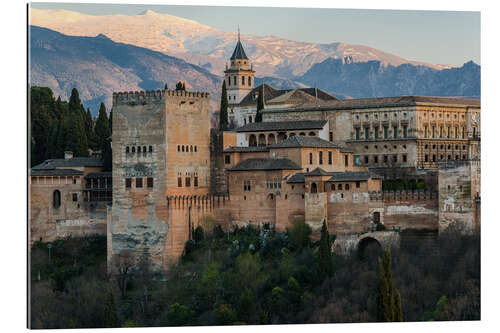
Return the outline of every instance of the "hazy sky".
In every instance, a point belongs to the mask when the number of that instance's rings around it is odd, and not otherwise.
[[[347,9],[313,9],[291,8],[185,6],[175,5],[127,5],[105,4],[34,3],[31,7],[42,9],[66,9],[92,15],[123,14],[132,15],[137,14],[147,9],[193,20],[227,32],[235,32],[239,23],[242,33],[263,36],[273,35],[292,40],[323,43],[340,42],[370,46],[408,59],[439,64],[460,65],[470,60],[480,64],[480,12],[416,11],[399,11]]]

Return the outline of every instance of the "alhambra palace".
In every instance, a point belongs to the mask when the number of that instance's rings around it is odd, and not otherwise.
[[[30,243],[41,240],[47,242],[59,238],[97,233],[107,235],[108,263],[115,254],[128,250],[139,255],[147,251],[156,267],[163,268],[180,257],[193,227],[220,224],[224,230],[235,226],[267,224],[282,231],[301,220],[309,224],[316,236],[325,220],[329,233],[337,235],[333,250],[341,252],[355,249],[368,239],[377,241],[384,246],[397,243],[399,232],[404,229],[443,230],[451,223],[457,223],[468,233],[480,226],[480,101],[472,99],[410,96],[339,100],[320,89],[310,88],[279,90],[265,83],[255,88],[254,70],[239,39],[224,73],[228,99],[229,130],[211,129],[210,96],[205,92],[163,90],[113,93],[112,172],[102,172],[103,162],[99,157],[78,157],[67,151],[64,158],[48,160],[30,170],[29,218]],[[401,180],[418,185],[415,190],[383,191],[383,184]],[[259,93],[264,102],[261,122],[255,122]]]

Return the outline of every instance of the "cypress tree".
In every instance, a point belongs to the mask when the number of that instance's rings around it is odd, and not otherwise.
[[[228,110],[227,112],[228,107],[228,103],[226,85],[225,80],[223,81],[221,98],[220,109],[219,129],[223,130],[227,129],[228,125]]]
[[[255,120],[255,122],[262,122],[262,111],[264,108],[264,84],[262,84],[261,87],[258,97],[257,110]]]
[[[31,158],[31,165],[33,166],[42,162],[46,159],[50,157],[49,140],[53,123],[56,121],[55,100],[51,89],[47,87],[30,87],[30,125],[31,135],[30,144],[34,144],[31,148],[32,153]]]
[[[394,291],[392,281],[392,272],[391,265],[392,261],[390,251],[388,248],[384,253],[383,257],[378,259],[380,277],[379,278],[379,282],[377,300],[377,321],[382,322],[403,321],[402,311],[401,298],[398,290]]]
[[[104,103],[101,103],[98,116],[96,121],[95,128],[95,132],[97,144],[97,148],[104,152],[105,146],[107,141],[111,134],[109,126],[109,120],[107,116],[106,109]]]
[[[111,135],[112,133],[112,120],[113,112],[111,109],[109,116],[109,128]]]
[[[164,90],[168,90],[168,86],[167,83],[165,83],[164,88]]]
[[[321,231],[321,236],[319,245],[318,256],[318,263],[319,275],[322,280],[329,277],[333,274],[333,258],[331,250],[331,246],[333,242],[334,238],[331,240],[326,224],[324,219]]]
[[[73,87],[68,107],[68,114],[63,121],[63,125],[65,144],[64,150],[71,150],[75,156],[88,156],[88,146],[83,115],[82,106],[77,89]]]
[[[179,91],[185,90],[185,86],[180,80],[176,85],[176,90]]]
[[[93,149],[94,149],[98,148],[98,144],[94,130],[94,122],[89,108],[87,108],[87,110],[85,114],[85,129],[88,146]]]

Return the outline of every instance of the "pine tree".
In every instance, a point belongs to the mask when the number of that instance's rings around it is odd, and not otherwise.
[[[262,122],[262,111],[264,108],[264,84],[262,84],[261,87],[258,97],[257,110],[255,120],[255,122]]]
[[[220,112],[219,129],[222,130],[226,130],[228,126],[228,103],[226,85],[225,80],[223,81],[221,99],[220,108]]]
[[[380,277],[379,282],[377,300],[377,321],[382,322],[403,321],[402,311],[401,298],[398,290],[394,291],[392,281],[392,272],[391,265],[392,261],[390,251],[388,248],[384,253],[383,257],[378,259]]]
[[[322,280],[329,277],[333,274],[333,258],[331,250],[332,241],[329,234],[326,223],[324,219],[321,231],[321,236],[319,245],[318,256],[318,263],[319,275]]]

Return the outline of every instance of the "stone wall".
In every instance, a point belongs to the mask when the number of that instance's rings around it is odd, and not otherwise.
[[[77,183],[55,180],[54,183],[44,183],[30,184],[29,199],[29,229],[30,245],[37,241],[51,242],[59,238],[64,238],[69,236],[76,237],[80,237],[92,234],[98,234],[102,235],[106,234],[106,209],[107,202],[87,202],[83,200],[81,178],[80,176]],[[61,194],[61,204],[59,208],[54,208],[53,203],[53,192],[59,190]],[[73,202],[73,194],[77,194],[77,200]]]

